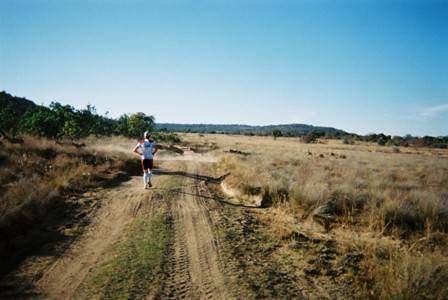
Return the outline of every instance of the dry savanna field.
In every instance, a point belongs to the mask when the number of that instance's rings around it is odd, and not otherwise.
[[[448,294],[448,253],[447,242],[448,220],[448,151],[444,150],[385,147],[364,143],[353,145],[345,145],[336,140],[323,140],[315,144],[304,144],[297,138],[252,137],[221,135],[200,135],[190,134],[181,137],[196,145],[206,145],[218,152],[231,149],[243,152],[221,155],[216,166],[220,173],[231,173],[223,183],[245,202],[260,198],[267,208],[259,215],[266,227],[262,230],[272,238],[283,242],[276,255],[288,257],[291,261],[292,273],[309,275],[316,286],[338,289],[343,286],[341,280],[348,280],[351,296],[382,298],[446,298]],[[306,243],[310,240],[322,240],[331,246],[310,250]],[[324,252],[316,255],[315,250]]]
[[[0,157],[2,166],[1,247],[2,257],[9,257],[8,263],[2,263],[1,298],[100,299],[177,299],[181,298],[248,299],[268,298],[339,299],[447,299],[448,292],[448,151],[422,148],[380,146],[366,143],[347,145],[338,140],[322,140],[308,145],[299,138],[280,138],[235,135],[180,133],[181,142],[167,145],[156,155],[153,188],[148,191],[142,190],[138,159],[129,154],[136,141],[122,137],[89,138],[68,145],[26,136],[21,143],[2,142]]]

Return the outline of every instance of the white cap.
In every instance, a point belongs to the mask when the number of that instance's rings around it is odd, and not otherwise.
[[[144,139],[145,138],[149,135],[149,131],[145,131],[143,135]]]

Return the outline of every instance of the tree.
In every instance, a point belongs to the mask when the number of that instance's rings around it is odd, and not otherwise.
[[[116,122],[115,127],[115,131],[114,129],[115,134],[120,135],[128,136],[129,126],[129,116],[126,114],[124,114],[120,116]]]
[[[153,116],[148,116],[145,114],[141,112],[131,115],[128,119],[128,125],[127,136],[134,138],[142,137],[143,132],[148,131],[152,131],[154,127],[155,120]]]
[[[83,122],[80,112],[73,107],[69,105],[63,105],[57,102],[53,102],[49,105],[51,110],[55,116],[59,130],[59,135],[60,137],[64,136],[73,139],[80,138],[80,137],[88,135],[88,130],[89,122]]]
[[[17,116],[14,111],[14,104],[12,103],[6,103],[6,104],[0,111],[0,129],[2,129],[3,130],[5,134],[9,134],[14,137],[20,129],[20,125],[17,119]]]
[[[21,120],[21,131],[31,134],[51,138],[58,138],[60,131],[59,125],[60,125],[56,115],[49,109],[45,107],[37,107],[35,110],[29,111],[24,114]]]
[[[387,139],[383,138],[385,137],[380,136],[377,140],[377,144],[381,146],[385,146],[387,142]]]
[[[274,129],[272,133],[272,134],[275,140],[277,137],[281,137],[282,136],[282,132],[280,130],[276,129]]]

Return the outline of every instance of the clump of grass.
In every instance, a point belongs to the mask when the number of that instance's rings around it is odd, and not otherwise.
[[[434,230],[439,230],[444,232],[448,232],[448,201],[444,198],[431,199],[429,195],[421,195],[420,193],[416,193],[411,197],[389,201],[384,203],[384,219],[386,224],[391,224],[405,232],[414,231],[421,231],[429,226]]]
[[[378,252],[365,257],[361,264],[364,274],[357,278],[357,282],[361,287],[360,289],[363,297],[383,299],[447,299],[448,295],[448,287],[445,282],[448,282],[448,258],[439,252],[427,253],[423,254],[419,252],[409,250],[409,248],[402,248],[400,249],[389,249],[386,253]]]
[[[110,258],[106,260],[82,286],[81,290],[87,298],[116,299],[138,299],[148,294],[151,284],[161,267],[162,259],[168,243],[169,235],[167,220],[164,216],[159,214],[143,219],[137,219],[131,224],[122,240],[118,242],[110,248]]]

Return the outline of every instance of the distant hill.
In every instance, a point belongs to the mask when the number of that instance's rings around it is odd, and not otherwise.
[[[270,125],[261,126],[234,124],[187,124],[165,123],[156,123],[156,130],[166,131],[183,132],[208,133],[217,133],[238,134],[271,135],[274,130],[280,130],[283,136],[301,136],[311,132],[315,132],[322,135],[333,136],[338,136],[347,135],[348,133],[342,130],[330,127],[322,127],[303,124],[292,124]]]

